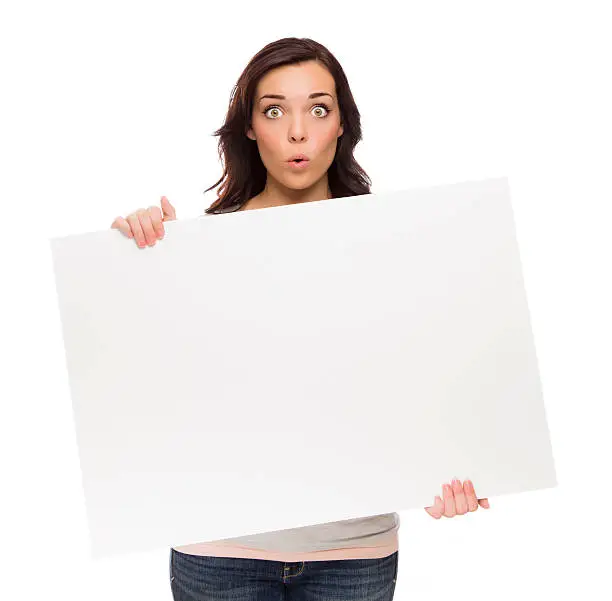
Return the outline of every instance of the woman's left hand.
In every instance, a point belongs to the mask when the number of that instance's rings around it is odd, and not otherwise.
[[[435,496],[434,505],[424,509],[435,519],[439,519],[443,516],[448,517],[452,517],[475,511],[478,509],[479,505],[486,509],[491,508],[487,498],[477,499],[475,491],[472,482],[467,479],[463,485],[459,480],[453,480],[452,485],[446,484],[443,485],[443,499],[438,496]]]

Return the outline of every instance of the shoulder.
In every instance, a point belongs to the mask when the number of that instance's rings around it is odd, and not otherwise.
[[[235,212],[241,209],[246,203],[236,203],[224,208],[215,209],[212,213],[204,213],[203,216],[208,216],[212,215],[228,213]]]

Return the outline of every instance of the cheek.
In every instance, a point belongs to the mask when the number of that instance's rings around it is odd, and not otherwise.
[[[278,147],[278,136],[268,131],[263,131],[259,130],[257,133],[257,145],[260,157],[266,169],[270,171],[275,171],[278,160],[278,156],[279,152]]]
[[[322,135],[321,142],[321,156],[326,158],[325,159],[329,162],[333,160],[336,151],[338,138],[337,137],[337,126],[327,131]]]
[[[261,154],[268,156],[274,153],[275,146],[277,146],[276,137],[274,134],[264,128],[257,131],[257,140],[260,151]]]

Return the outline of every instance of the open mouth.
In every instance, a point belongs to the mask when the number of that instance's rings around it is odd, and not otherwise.
[[[308,159],[298,158],[299,159],[295,159],[288,161],[287,160],[287,165],[293,168],[298,168],[303,169],[307,167],[310,161]]]

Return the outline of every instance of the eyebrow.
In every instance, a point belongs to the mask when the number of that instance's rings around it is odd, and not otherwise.
[[[260,97],[258,101],[260,101],[266,98],[270,98],[284,100],[287,98],[283,95],[275,94],[267,94]],[[315,98],[323,96],[330,96],[333,100],[333,96],[331,94],[324,92],[316,92],[309,95],[308,98],[309,99]]]

